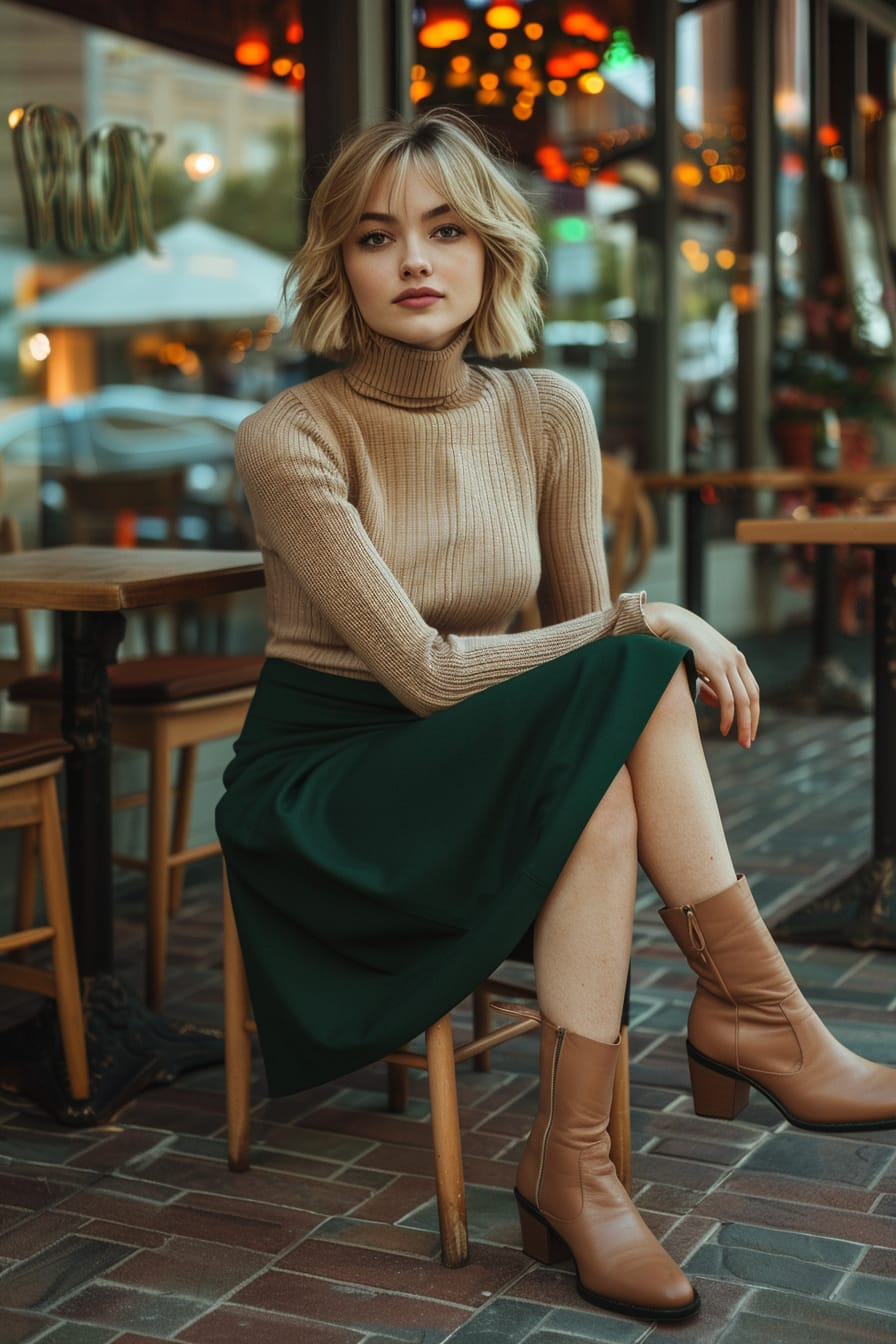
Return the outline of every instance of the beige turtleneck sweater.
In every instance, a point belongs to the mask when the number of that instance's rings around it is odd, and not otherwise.
[[[466,332],[443,351],[422,350],[371,333],[369,349],[348,367],[284,391],[239,426],[235,455],[265,563],[269,633],[266,654],[332,674],[378,681],[421,717],[605,635],[650,632],[642,613],[643,595],[624,595],[610,604],[602,539],[599,448],[588,402],[574,385],[548,370],[495,371],[463,363]],[[507,634],[516,612],[537,590],[543,623],[540,630]]]

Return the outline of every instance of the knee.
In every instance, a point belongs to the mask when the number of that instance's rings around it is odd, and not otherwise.
[[[627,768],[623,766],[609,786],[596,810],[592,815],[583,833],[583,842],[598,845],[605,854],[608,843],[620,850],[630,850],[637,846],[638,824],[631,777]]]

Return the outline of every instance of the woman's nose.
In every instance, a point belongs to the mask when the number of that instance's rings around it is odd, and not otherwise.
[[[417,275],[431,275],[432,268],[428,259],[417,249],[412,249],[407,252],[402,262],[401,270],[403,277],[409,277]]]

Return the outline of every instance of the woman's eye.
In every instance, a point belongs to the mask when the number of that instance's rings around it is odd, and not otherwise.
[[[446,224],[439,227],[435,232],[435,236],[449,239],[463,236],[463,232],[461,228],[454,224]]]
[[[375,230],[367,233],[359,239],[359,246],[377,247],[381,246],[388,241],[388,235],[382,231]]]

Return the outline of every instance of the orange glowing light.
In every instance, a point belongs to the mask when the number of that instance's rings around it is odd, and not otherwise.
[[[609,26],[595,14],[593,5],[581,0],[570,0],[562,6],[560,21],[561,29],[572,36],[582,37],[595,42],[605,41],[610,35]]]
[[[563,79],[555,78],[548,81],[547,86],[548,90],[553,96],[558,97],[563,96],[567,90],[567,83]]]
[[[472,62],[470,56],[460,55],[452,57],[450,64],[453,71],[464,74],[469,72],[471,68]]]
[[[575,78],[587,70],[596,68],[600,60],[596,53],[588,49],[567,44],[562,44],[555,49],[545,62],[546,72],[554,78],[567,80]]]
[[[422,46],[433,48],[442,48],[455,41],[461,40],[469,36],[471,29],[471,22],[464,4],[453,0],[432,0],[426,7],[426,18],[418,34],[418,40]]]
[[[492,47],[496,49],[501,49],[505,47],[508,39],[506,33],[500,32],[495,32],[489,35],[489,42]]]
[[[544,30],[542,24],[535,22],[530,22],[525,25],[523,30],[526,37],[531,41],[538,41],[543,35]]]
[[[501,3],[493,3],[485,13],[485,22],[489,27],[500,30],[509,30],[517,27],[521,21],[521,8],[519,0],[501,0]]]
[[[245,31],[237,41],[234,51],[234,56],[237,63],[249,67],[255,67],[263,64],[270,58],[270,47],[267,35],[262,29],[251,29]]]
[[[281,57],[274,60],[272,64],[272,72],[279,77],[284,77],[290,73],[294,64],[290,57]]]
[[[293,45],[297,45],[302,42],[304,34],[304,29],[301,20],[297,19],[293,19],[288,22],[285,31],[285,39],[288,44]]]
[[[818,128],[817,136],[819,143],[823,146],[830,148],[840,141],[840,134],[838,128],[832,124],[824,124]]]
[[[580,76],[577,82],[580,90],[586,94],[595,95],[600,93],[605,88],[605,82],[602,76],[596,71],[590,71]]]
[[[682,185],[692,187],[699,186],[703,179],[703,174],[700,168],[694,164],[684,163],[680,163],[674,168],[673,173],[676,180]]]
[[[496,73],[490,72],[481,74],[479,82],[482,88],[491,91],[497,89],[500,82],[500,78]]]

